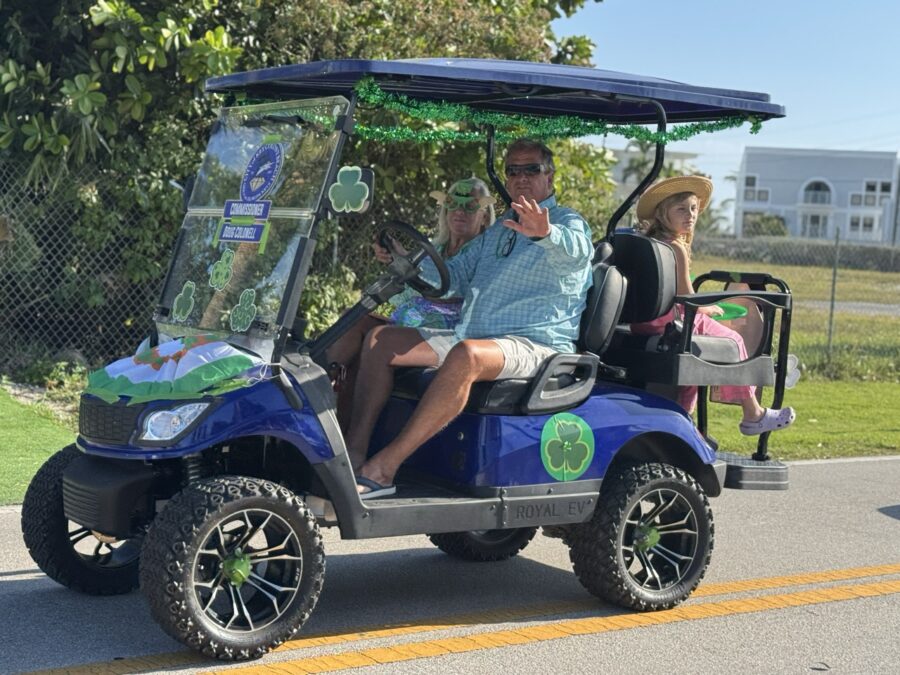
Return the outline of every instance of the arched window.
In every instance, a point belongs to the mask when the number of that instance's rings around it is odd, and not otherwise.
[[[827,184],[821,181],[812,181],[805,187],[804,194],[804,203],[809,204],[831,204],[831,190]]]

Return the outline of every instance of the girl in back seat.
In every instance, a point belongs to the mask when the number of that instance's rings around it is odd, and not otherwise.
[[[693,294],[690,272],[691,245],[697,220],[709,203],[712,191],[712,182],[704,176],[678,176],[659,181],[644,192],[637,205],[637,217],[646,235],[668,243],[674,250],[676,259],[677,291],[679,295]],[[764,408],[758,403],[753,386],[720,386],[719,397],[722,402],[741,404],[744,416],[738,428],[744,435],[754,435],[785,428],[795,420],[795,411],[788,406],[779,410]],[[693,327],[694,334],[729,338],[736,342],[742,361],[747,359],[747,351],[741,335],[711,318],[723,313],[722,308],[714,305],[698,308]],[[652,321],[630,326],[635,334],[661,334],[675,318],[676,307],[668,313]],[[690,413],[696,405],[697,386],[679,387],[678,403]]]

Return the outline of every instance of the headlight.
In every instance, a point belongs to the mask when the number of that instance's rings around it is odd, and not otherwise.
[[[208,403],[191,403],[168,410],[162,410],[151,413],[144,419],[141,440],[158,441],[164,441],[174,438],[191,425],[209,405]]]

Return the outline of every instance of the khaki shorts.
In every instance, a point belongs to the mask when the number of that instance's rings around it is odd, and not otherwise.
[[[491,338],[500,349],[504,357],[504,365],[497,379],[529,378],[535,375],[543,363],[558,352],[543,344],[534,342],[524,337],[511,336],[502,338]],[[449,352],[459,341],[453,330],[419,327],[418,330],[423,339],[435,353],[438,359],[438,368],[443,364]]]

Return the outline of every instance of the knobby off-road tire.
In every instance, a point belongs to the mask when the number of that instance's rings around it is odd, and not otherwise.
[[[428,535],[431,542],[444,552],[453,557],[474,562],[485,562],[505,560],[515,556],[528,545],[535,535],[537,528],[533,527],[499,530],[487,530],[434,534]]]
[[[666,464],[650,463],[623,466],[604,479],[599,502],[592,520],[574,528],[570,546],[570,556],[577,578],[593,594],[606,601],[625,607],[643,611],[669,609],[686,599],[699,583],[708,567],[714,541],[713,517],[706,495],[696,481],[682,470]]]
[[[256,659],[294,635],[308,619],[322,589],[325,566],[324,544],[314,518],[300,499],[281,485],[246,477],[226,476],[196,481],[172,498],[150,527],[142,550],[140,583],[155,619],[171,637],[206,655],[224,660]]]
[[[38,471],[27,489],[22,506],[21,525],[25,544],[33,560],[46,575],[63,586],[91,595],[111,595],[128,593],[138,587],[138,573],[141,537],[118,542],[105,543],[95,538],[89,530],[68,520],[63,510],[62,479],[66,467],[81,454],[74,445],[69,445],[50,457]]]

